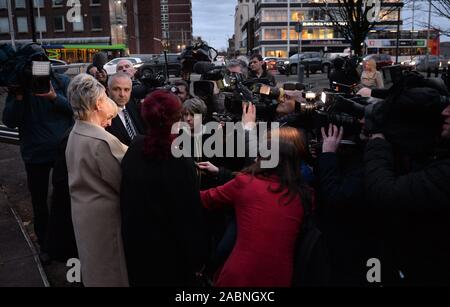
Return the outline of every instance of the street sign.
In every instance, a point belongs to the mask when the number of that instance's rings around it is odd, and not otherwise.
[[[301,23],[297,23],[295,27],[295,31],[298,33],[301,33],[303,29],[303,24]]]

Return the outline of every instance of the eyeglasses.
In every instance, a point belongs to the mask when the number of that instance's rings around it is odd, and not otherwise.
[[[255,64],[259,63],[259,61],[251,61],[250,64]]]

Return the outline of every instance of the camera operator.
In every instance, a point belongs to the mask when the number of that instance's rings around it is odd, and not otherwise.
[[[375,226],[377,221],[375,212],[365,205],[367,203],[365,193],[363,156],[365,143],[357,138],[354,145],[341,145],[345,128],[329,124],[328,130],[322,127],[321,132],[323,141],[321,153],[316,162],[315,174],[317,179],[318,197],[318,220],[320,228],[326,238],[330,261],[330,284],[334,286],[367,286],[368,282],[366,278],[367,268],[366,264],[369,259],[379,256],[380,239]]]
[[[241,61],[234,59],[228,62],[226,67],[230,73],[237,73],[239,74],[244,73],[244,67]]]
[[[383,116],[389,116],[380,127],[377,121],[372,131],[372,135],[365,152],[365,179],[366,189],[372,207],[386,211],[384,224],[385,234],[392,255],[385,260],[392,262],[391,275],[383,273],[390,283],[402,285],[450,285],[450,241],[448,235],[450,228],[450,109],[447,89],[439,85],[434,86],[427,80],[422,80],[416,76],[416,87],[406,88],[389,97],[384,106]],[[373,120],[366,116],[366,121]]]
[[[192,96],[190,94],[190,87],[188,83],[186,81],[182,80],[178,80],[174,82],[174,86],[176,86],[178,90],[177,92],[177,96],[179,97],[182,103],[183,103],[187,100],[192,98]]]
[[[341,58],[342,57],[337,57],[333,62],[333,66],[334,68],[329,77],[330,85],[330,89],[335,89],[337,85],[335,84],[345,85],[338,87],[341,89],[338,91],[345,93],[350,93],[352,85],[358,83],[358,80],[344,68],[344,66],[346,63],[345,59]]]
[[[248,74],[248,79],[266,79],[270,82],[269,83],[268,85],[272,86],[276,86],[276,81],[274,76],[268,71],[261,55],[257,54],[252,56],[251,55],[250,61],[250,65],[249,63],[250,70]]]
[[[39,243],[41,260],[45,263],[50,260],[46,251],[45,241],[47,236],[48,220],[49,215],[47,202],[48,194],[49,175],[54,165],[58,148],[58,143],[66,131],[73,124],[73,113],[70,105],[66,97],[66,92],[70,79],[64,75],[58,75],[51,72],[50,79],[50,92],[43,94],[36,94],[32,92],[30,84],[22,84],[18,87],[10,88],[3,113],[3,123],[10,128],[19,128],[21,154],[26,168],[28,186],[32,200],[34,221],[34,229]],[[31,61],[49,61],[44,50],[39,45],[34,51]],[[26,80],[32,80],[32,76],[27,76]]]

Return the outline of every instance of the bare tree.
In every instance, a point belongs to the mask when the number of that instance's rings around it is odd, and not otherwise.
[[[322,12],[328,17],[329,21],[333,23],[334,28],[343,35],[343,37],[351,42],[351,47],[357,55],[362,55],[363,49],[363,44],[368,34],[378,23],[369,19],[373,8],[369,6],[366,6],[367,0],[337,0],[333,1],[329,0],[323,0],[327,5],[321,8]],[[393,1],[381,1],[381,10],[378,16],[378,20],[382,20],[391,13],[400,9],[405,1],[391,2]]]
[[[432,0],[431,3],[434,9],[436,15],[440,16],[441,17],[446,18],[450,20],[450,0]],[[446,28],[438,27],[433,27],[438,29],[441,33],[448,35],[450,35],[450,27]]]

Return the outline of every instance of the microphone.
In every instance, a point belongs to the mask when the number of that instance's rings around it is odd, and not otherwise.
[[[305,90],[305,86],[303,84],[299,83],[286,83],[283,85],[283,89],[285,90],[292,91],[296,90],[300,91]]]
[[[108,62],[108,58],[106,53],[104,52],[98,52],[100,53],[96,53],[93,58],[93,65],[99,69],[103,69],[103,66]]]
[[[214,69],[215,67],[216,66],[212,63],[204,61],[200,61],[202,62],[196,62],[198,63],[194,64],[193,69],[194,73],[199,74],[204,74]]]

